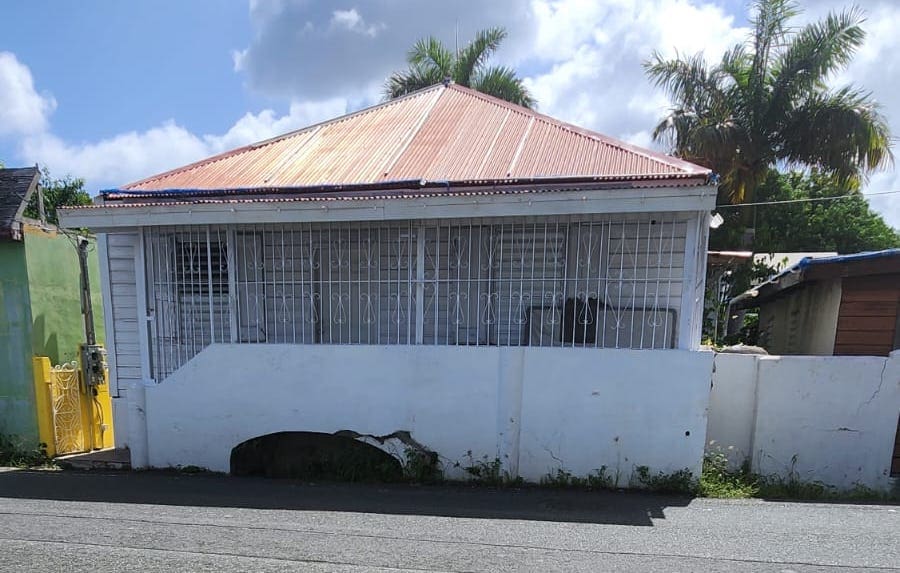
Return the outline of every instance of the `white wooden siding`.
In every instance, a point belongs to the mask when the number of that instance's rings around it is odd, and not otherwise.
[[[115,395],[118,395],[131,384],[142,380],[141,353],[138,332],[139,324],[135,264],[139,234],[136,232],[108,233],[105,238],[105,250],[108,296],[107,338],[109,338],[111,375]]]

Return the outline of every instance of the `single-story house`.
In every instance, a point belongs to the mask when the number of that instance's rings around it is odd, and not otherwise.
[[[80,264],[74,237],[65,235],[53,224],[26,216],[26,209],[33,196],[40,194],[40,170],[36,167],[0,169],[0,434],[16,436],[23,446],[34,447],[40,440],[32,357],[46,357],[55,365],[77,360],[84,337],[84,325],[82,313]],[[100,271],[94,238],[83,238],[89,242],[88,267],[95,281],[91,292],[98,338],[103,341],[103,318],[99,285],[95,283]]]
[[[335,119],[228,152],[106,192],[95,205],[62,211],[66,226],[92,228],[99,236],[113,387],[120,444],[130,446],[134,466],[198,465],[227,472],[232,449],[250,439],[283,431],[318,432],[377,437],[406,435],[438,454],[447,472],[481,460],[499,461],[508,473],[535,480],[560,468],[581,476],[604,467],[624,481],[638,465],[661,471],[701,468],[712,356],[699,350],[709,215],[716,198],[715,178],[704,168],[595,133],[454,84],[436,86]]]
[[[859,355],[886,356],[900,347],[900,248],[881,251],[818,258],[807,257],[732,300],[732,310],[759,308],[759,344],[773,354],[832,355]]]

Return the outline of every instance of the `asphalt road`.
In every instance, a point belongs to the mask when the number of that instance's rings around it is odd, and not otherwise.
[[[511,490],[453,487],[300,484],[288,481],[163,473],[97,473],[0,471],[0,571],[213,571],[220,573],[230,571],[546,571],[723,572],[900,571],[900,506],[700,500],[629,493],[557,491],[534,489]]]

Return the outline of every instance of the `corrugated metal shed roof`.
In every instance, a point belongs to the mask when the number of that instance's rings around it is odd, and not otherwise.
[[[330,189],[418,182],[422,188],[438,182],[498,183],[503,184],[525,180],[594,178],[607,181],[639,181],[669,179],[704,179],[709,170],[666,155],[641,149],[455,84],[433,86],[410,95],[266,141],[239,148],[196,163],[139,181],[105,194],[107,200],[154,196],[218,195],[224,191],[238,192],[272,190]]]
[[[788,289],[793,288],[808,280],[854,276],[900,273],[900,249],[895,248],[883,250],[825,257],[805,257],[790,267],[776,274],[763,283],[733,298],[731,302],[732,306],[737,309],[753,307],[775,296]]]
[[[21,217],[22,213],[31,194],[35,190],[40,178],[40,173],[37,167],[28,167],[26,168],[12,168],[0,169],[0,237],[11,238],[17,238],[17,232],[16,225]]]

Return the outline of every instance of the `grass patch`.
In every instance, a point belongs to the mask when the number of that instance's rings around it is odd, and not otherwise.
[[[691,495],[696,494],[698,486],[692,472],[687,468],[670,473],[660,472],[656,474],[652,474],[647,466],[637,466],[632,477],[632,484],[654,492],[661,493]]]
[[[730,469],[726,455],[719,453],[710,453],[704,458],[703,469],[697,492],[701,497],[718,498],[751,498],[811,501],[899,501],[900,497],[895,493],[882,492],[860,485],[848,490],[839,489],[820,482],[802,480],[793,470],[787,477],[773,476],[761,476],[750,471],[749,463],[744,463],[738,470]]]
[[[39,467],[52,465],[52,460],[47,453],[46,444],[42,443],[33,446],[25,444],[15,436],[0,434],[0,466],[19,467]]]
[[[524,480],[520,477],[513,477],[507,471],[502,469],[502,461],[498,458],[491,459],[486,455],[481,459],[475,459],[471,451],[467,451],[467,456],[469,461],[468,465],[462,466],[458,461],[454,467],[461,467],[468,474],[470,483],[495,487],[512,487],[524,485]]]
[[[608,474],[606,466],[602,467],[589,473],[586,477],[575,476],[570,472],[561,468],[557,469],[555,473],[551,472],[541,478],[540,483],[541,486],[553,488],[568,488],[592,490],[607,490],[615,488],[615,481],[613,477]]]

